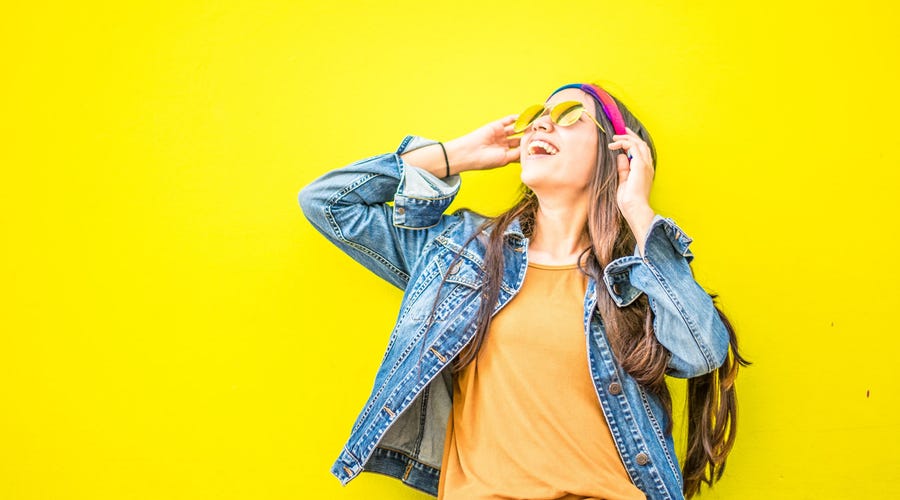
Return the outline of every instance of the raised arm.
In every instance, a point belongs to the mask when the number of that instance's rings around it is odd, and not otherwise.
[[[653,315],[654,332],[660,342],[672,355],[668,365],[670,375],[688,378],[711,372],[725,361],[729,345],[729,334],[709,295],[695,280],[689,265],[694,256],[688,248],[692,240],[672,220],[656,215],[648,203],[654,172],[652,150],[638,134],[628,128],[626,134],[616,135],[608,147],[625,153],[616,156],[619,184],[617,190],[617,203],[637,242],[634,255],[614,260],[604,269],[604,281],[617,306],[624,307],[634,301],[642,292],[647,294]]]
[[[624,307],[632,303],[642,292],[647,294],[654,317],[653,325],[657,339],[672,354],[669,364],[669,374],[676,377],[689,378],[713,371],[724,362],[729,347],[729,334],[719,316],[710,296],[695,280],[689,265],[694,256],[688,248],[692,240],[670,219],[655,214],[641,246],[635,248],[634,255],[613,260],[604,271],[604,281],[617,306]]]
[[[370,157],[324,174],[299,192],[299,202],[305,215],[317,230],[343,251],[379,276],[402,289],[407,285],[412,264],[426,244],[457,220],[457,216],[443,214],[459,190],[461,181],[459,173],[466,170],[493,168],[508,164],[510,159],[518,158],[518,139],[510,138],[511,130],[507,130],[514,117],[505,117],[446,144],[452,174],[446,178],[446,164],[442,150],[436,141],[410,136],[406,137],[396,152]]]

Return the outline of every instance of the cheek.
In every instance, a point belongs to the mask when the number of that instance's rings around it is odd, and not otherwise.
[[[597,166],[598,152],[596,148],[596,142],[592,145],[587,145],[578,151],[578,155],[573,163],[578,166],[572,170],[577,170],[577,174],[580,179],[587,181],[592,177]]]

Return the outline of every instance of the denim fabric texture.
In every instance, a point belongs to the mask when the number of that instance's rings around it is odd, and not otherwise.
[[[371,157],[327,173],[301,190],[298,198],[304,214],[317,230],[355,260],[404,291],[399,313],[370,394],[331,470],[344,485],[364,470],[390,475],[419,490],[436,495],[448,418],[452,407],[452,379],[448,366],[473,336],[483,277],[484,237],[480,236],[465,248],[461,247],[485,219],[467,210],[444,214],[462,185],[459,174],[441,180],[424,170],[405,163],[398,155],[436,142],[408,135],[395,152]],[[686,379],[713,371],[724,362],[728,347],[728,334],[708,294],[695,280],[689,265],[694,256],[688,248],[692,240],[671,219],[655,215],[645,241],[643,257],[636,246],[634,254],[612,261],[604,271],[602,284],[589,278],[584,304],[586,356],[597,395],[623,463],[634,484],[652,499],[683,499],[681,474],[671,435],[665,433],[667,415],[660,402],[625,373],[614,358],[596,304],[598,293],[608,293],[620,308],[631,303],[644,292],[652,308],[656,336],[671,353],[668,374]],[[505,230],[505,270],[495,314],[516,295],[524,280],[528,258],[528,240],[516,220]],[[445,276],[447,281],[438,298],[438,287]],[[453,265],[457,252],[463,257]],[[436,299],[435,315],[429,320]]]

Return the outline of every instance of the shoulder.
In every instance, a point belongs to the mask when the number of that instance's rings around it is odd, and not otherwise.
[[[467,208],[462,208],[453,212],[450,216],[454,219],[453,223],[447,226],[435,239],[433,243],[439,247],[452,253],[466,255],[480,264],[489,247],[491,236],[495,229],[491,222],[497,219]],[[521,248],[524,236],[521,231],[519,219],[513,219],[504,229],[504,239],[508,242],[510,249]]]
[[[453,211],[453,216],[457,219],[458,223],[447,233],[452,235],[456,238],[462,237],[467,238],[484,227],[484,225],[490,218],[471,209],[467,208],[461,208]]]
[[[469,208],[459,208],[453,212],[454,215],[468,222],[468,223],[480,226],[481,224],[489,219],[489,217],[473,210]]]
[[[482,232],[484,225],[490,218],[473,210],[466,208],[461,208],[446,216],[448,222],[441,232],[437,234],[432,243],[456,251],[460,251],[468,242],[471,249],[473,242],[470,241],[475,234]]]

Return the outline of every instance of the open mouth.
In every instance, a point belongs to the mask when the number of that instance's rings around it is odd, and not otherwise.
[[[545,141],[537,139],[530,142],[528,146],[528,154],[531,156],[535,156],[539,155],[550,156],[555,155],[560,151],[555,146]]]

